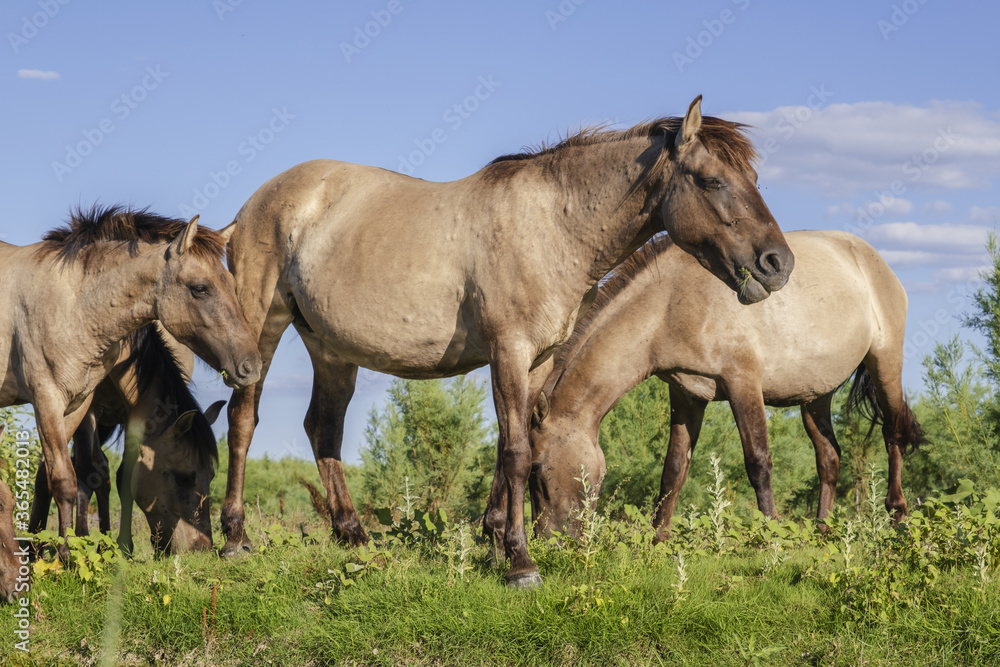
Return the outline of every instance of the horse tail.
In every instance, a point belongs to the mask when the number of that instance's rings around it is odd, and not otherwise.
[[[310,496],[310,501],[314,509],[321,519],[327,523],[331,523],[330,511],[328,508],[324,497],[317,487],[301,476],[298,479],[299,483],[306,489]]]
[[[846,406],[848,415],[855,411],[870,421],[871,425],[866,436],[870,436],[876,426],[884,425],[884,415],[881,407],[878,402],[874,382],[864,363],[861,363],[855,371],[853,381],[848,394]],[[922,428],[909,406],[904,400],[898,417],[895,430],[900,434],[901,438],[900,446],[904,454],[915,449],[920,445],[927,442]]]
[[[904,455],[909,451],[913,451],[920,445],[928,442],[921,426],[917,420],[906,402],[904,401],[901,412],[897,421],[897,431],[902,434],[901,448]]]

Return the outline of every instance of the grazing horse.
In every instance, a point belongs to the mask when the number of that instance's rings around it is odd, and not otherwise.
[[[314,371],[312,398],[304,421],[327,497],[334,536],[354,544],[368,542],[347,489],[341,458],[344,417],[360,367],[412,379],[448,377],[489,364],[499,429],[497,464],[483,529],[512,559],[506,581],[514,587],[540,584],[537,567],[527,553],[523,505],[530,460],[527,437],[531,407],[553,350],[566,339],[586,304],[583,299],[605,274],[656,232],[667,228],[680,245],[749,303],[763,299],[786,283],[794,259],[755,185],[754,149],[737,124],[701,116],[699,96],[683,118],[662,119],[621,131],[584,131],[552,147],[498,159],[469,178],[436,184],[380,169],[332,161],[312,161],[294,167],[265,183],[240,209],[228,252],[239,298],[265,364],[257,386],[235,391],[229,405],[229,474],[222,520],[228,556],[250,549],[244,529],[243,478],[246,455],[255,425],[264,376],[284,329],[293,324],[310,353]]]
[[[96,207],[89,212],[76,211],[68,226],[49,232],[41,243],[20,247],[0,242],[0,347],[0,406],[28,403],[33,405],[49,483],[58,508],[60,536],[70,527],[78,489],[67,442],[85,414],[89,397],[118,360],[121,339],[154,320],[223,375],[230,386],[241,387],[258,381],[261,360],[235,296],[232,279],[221,260],[232,228],[219,232],[199,228],[195,218],[189,222],[159,217],[148,212]],[[59,555],[68,558],[68,549],[62,543]]]
[[[133,547],[131,533],[132,503],[125,500],[132,497],[146,515],[154,548],[169,553],[212,548],[208,496],[217,458],[217,443],[211,428],[225,402],[217,401],[204,414],[186,386],[195,362],[191,353],[153,323],[136,331],[124,341],[119,361],[95,391],[90,408],[74,434],[74,460],[78,489],[76,535],[89,534],[87,512],[92,494],[97,494],[100,531],[110,532],[109,496],[110,492],[109,464],[102,447],[119,428],[134,441],[129,424],[142,435],[137,444],[126,447],[126,457],[118,471],[119,494],[123,499],[118,544],[130,554]],[[37,472],[30,527],[32,533],[45,528],[50,501],[44,461]]]
[[[902,457],[907,448],[923,441],[923,433],[904,399],[901,382],[907,297],[898,279],[874,249],[859,238],[842,232],[787,232],[786,238],[796,257],[796,269],[784,290],[753,306],[738,306],[731,294],[667,238],[655,238],[615,270],[589,312],[568,341],[537,402],[531,433],[533,460],[530,487],[537,533],[564,527],[573,507],[582,501],[581,464],[594,481],[602,478],[606,466],[598,441],[600,421],[625,393],[653,374],[670,384],[671,429],[654,522],[659,540],[669,536],[671,518],[688,471],[707,401],[729,400],[742,442],[746,468],[762,513],[775,518],[765,406],[801,406],[804,426],[815,447],[821,490],[818,515],[826,518],[833,503],[841,456],[830,415],[833,393],[856,371],[853,404],[865,399],[881,417],[889,462],[889,484],[885,505],[899,521],[907,512],[900,479]]]

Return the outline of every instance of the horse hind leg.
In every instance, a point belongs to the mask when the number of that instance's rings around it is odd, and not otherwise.
[[[355,389],[358,366],[344,361],[326,350],[321,342],[307,332],[299,330],[310,354],[314,369],[313,389],[310,404],[303,423],[313,450],[319,474],[326,493],[326,500],[331,520],[331,532],[336,539],[353,545],[368,544],[368,537],[361,525],[359,517],[349,492],[341,456],[346,411]]]
[[[77,514],[75,528],[76,535],[81,536],[89,535],[89,513],[90,499],[101,483],[99,472],[95,468],[93,453],[95,446],[99,447],[96,440],[96,416],[92,411],[88,411],[73,435],[73,462],[77,480]]]
[[[879,355],[871,351],[856,375],[855,383],[863,394],[863,399],[872,405],[877,404],[882,414],[882,430],[888,457],[888,484],[885,506],[896,522],[903,521],[907,512],[907,504],[901,488],[901,472],[903,457],[908,448],[915,447],[925,441],[922,429],[906,403],[902,388],[901,378],[902,354]]]
[[[46,529],[52,498],[48,483],[46,464],[44,457],[40,462],[36,472],[33,497],[29,521],[29,532],[36,533]]]
[[[93,467],[98,480],[95,491],[98,506],[99,524],[99,529],[102,534],[109,534],[111,529],[110,522],[110,464],[103,450],[102,442],[99,438],[95,442],[93,462]]]
[[[837,482],[839,478],[840,468],[841,449],[837,441],[832,422],[831,409],[833,394],[831,393],[801,406],[801,418],[807,434],[814,445],[817,469],[820,482],[820,495],[817,513],[817,519],[824,519],[828,517],[835,498]],[[825,524],[820,528],[825,531]]]

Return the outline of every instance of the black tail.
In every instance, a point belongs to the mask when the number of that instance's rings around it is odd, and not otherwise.
[[[846,407],[848,413],[857,412],[870,421],[871,425],[867,435],[870,436],[876,426],[884,424],[884,414],[878,402],[874,382],[863,362],[855,371],[854,378],[848,394]],[[923,431],[908,405],[904,402],[896,426],[896,430],[901,436],[900,446],[904,454],[916,448],[927,441]]]

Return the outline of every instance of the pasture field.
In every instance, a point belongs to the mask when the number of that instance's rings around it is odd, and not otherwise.
[[[98,539],[76,540],[72,551],[79,564],[63,569],[40,562],[31,585],[30,653],[15,650],[16,606],[0,609],[0,663],[14,665],[480,665],[1000,665],[1000,536],[996,519],[1000,490],[977,491],[965,483],[955,493],[913,508],[905,528],[894,529],[881,506],[881,494],[872,487],[871,501],[858,515],[834,515],[824,535],[812,521],[776,522],[734,511],[717,461],[707,507],[686,509],[676,517],[672,540],[653,547],[649,516],[631,506],[612,517],[606,510],[582,512],[582,537],[531,541],[530,549],[546,582],[541,589],[524,592],[504,587],[503,568],[492,565],[476,524],[452,523],[441,512],[424,513],[403,501],[370,517],[373,540],[368,549],[347,549],[330,541],[324,523],[303,502],[287,503],[282,516],[268,505],[248,504],[248,528],[258,552],[236,563],[210,553],[154,558],[143,519],[137,518],[136,559],[124,562],[110,547],[97,557]]]

